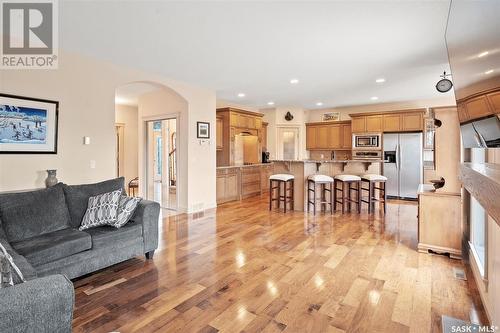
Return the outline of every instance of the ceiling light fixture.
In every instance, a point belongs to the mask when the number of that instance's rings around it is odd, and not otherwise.
[[[377,83],[384,83],[386,81],[385,78],[379,78],[374,81]]]
[[[246,96],[245,93],[238,93],[238,95],[237,96],[241,98],[242,98]]]
[[[494,72],[494,71],[495,70],[491,69],[484,72],[487,76],[488,75]]]
[[[316,106],[321,106],[324,104],[322,102],[318,102],[317,101]]]
[[[486,51],[481,53],[476,57],[481,58],[487,56],[489,53],[490,52]]]
[[[379,99],[378,98],[377,96],[376,96],[374,96],[370,98],[372,100],[374,101]]]
[[[271,106],[275,104],[273,101],[271,101],[266,104]]]
[[[295,78],[293,79],[291,79],[290,82],[292,84],[298,84],[299,82],[299,80]]]

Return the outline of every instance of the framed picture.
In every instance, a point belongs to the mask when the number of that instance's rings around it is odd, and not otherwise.
[[[197,122],[197,138],[202,139],[209,139],[210,137],[210,123],[206,122]]]
[[[57,154],[58,123],[58,101],[53,101],[12,95],[0,94],[0,154]]]
[[[339,121],[340,119],[340,112],[331,112],[329,113],[324,113],[323,116],[323,121]]]

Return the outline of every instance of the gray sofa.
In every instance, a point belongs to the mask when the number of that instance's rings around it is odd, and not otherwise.
[[[77,185],[68,185],[60,183],[48,189],[26,192],[0,194],[0,240],[22,272],[27,282],[0,290],[0,332],[70,332],[74,299],[73,285],[69,280],[144,254],[151,259],[158,244],[158,222],[160,206],[156,203],[142,199],[128,224],[119,229],[109,226],[98,227],[82,231],[77,230],[86,211],[89,197],[119,189],[124,189],[124,178],[119,178],[95,184]]]

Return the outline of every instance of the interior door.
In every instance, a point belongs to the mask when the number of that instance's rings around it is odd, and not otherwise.
[[[383,134],[383,152],[391,152],[396,155],[396,159],[389,163],[384,163],[383,172],[384,176],[388,178],[386,182],[386,187],[387,195],[393,197],[399,197],[399,163],[398,159],[397,154],[399,143],[399,134]]]
[[[399,196],[403,198],[407,198],[416,199],[417,197],[418,186],[422,183],[422,175],[423,171],[422,166],[422,133],[409,133],[407,134],[400,134],[400,147],[399,151],[400,161],[400,173]]]

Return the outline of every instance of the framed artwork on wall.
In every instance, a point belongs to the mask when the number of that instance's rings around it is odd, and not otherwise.
[[[57,154],[58,124],[58,102],[54,101],[13,95],[0,94],[0,154]]]
[[[330,112],[328,113],[324,113],[323,116],[323,121],[339,121],[340,119],[340,112]]]
[[[209,139],[210,137],[210,123],[206,122],[197,122],[197,138],[200,139]]]

